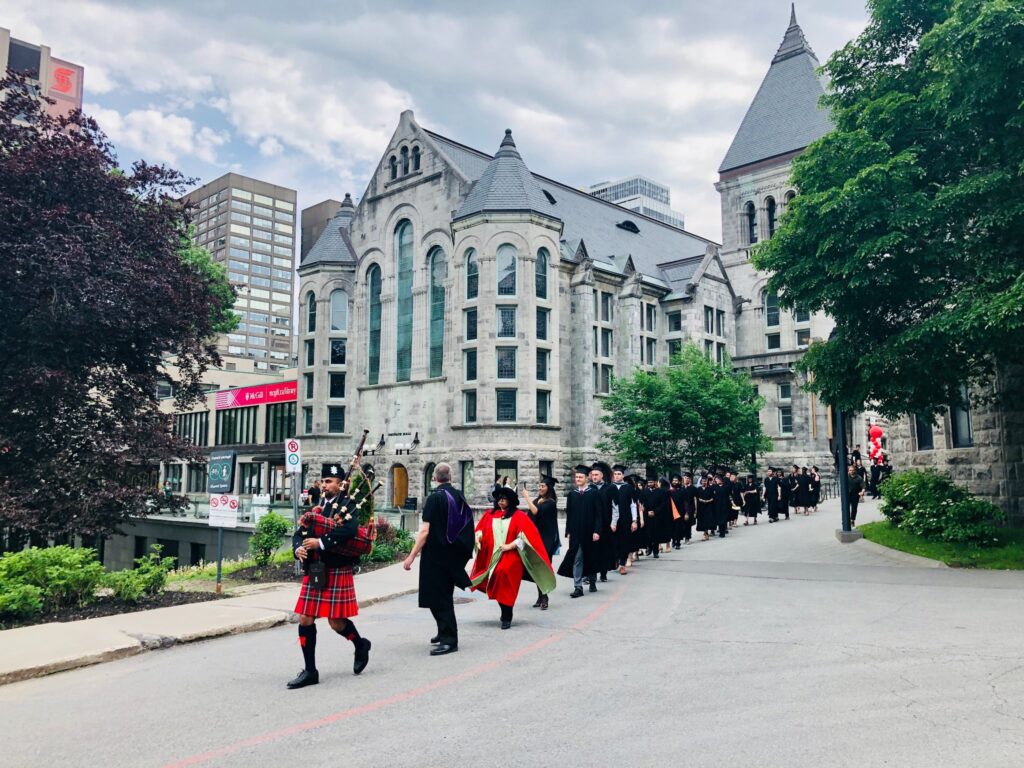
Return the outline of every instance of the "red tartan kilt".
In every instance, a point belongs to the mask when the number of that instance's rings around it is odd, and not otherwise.
[[[308,575],[303,578],[300,594],[294,610],[296,614],[324,618],[349,618],[358,615],[358,605],[355,591],[352,567],[327,568],[328,586],[323,590],[311,589],[308,584]]]

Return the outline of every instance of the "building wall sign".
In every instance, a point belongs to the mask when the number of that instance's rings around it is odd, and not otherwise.
[[[221,410],[258,405],[297,401],[297,381],[291,381],[220,391],[215,394],[215,410]]]

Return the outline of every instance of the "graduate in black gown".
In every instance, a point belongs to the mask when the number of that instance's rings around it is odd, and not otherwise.
[[[600,554],[598,546],[602,527],[599,493],[589,482],[590,466],[578,465],[574,472],[575,487],[566,495],[566,524],[565,533],[567,540],[566,553],[557,571],[557,575],[572,578],[574,582],[573,598],[583,597],[584,592],[582,587],[584,578],[588,578],[591,592],[597,592],[597,571],[600,566]]]
[[[812,499],[811,490],[811,478],[807,467],[803,467],[800,474],[797,477],[797,507],[802,510],[804,515],[809,514]]]
[[[602,582],[607,582],[607,571],[617,568],[617,561],[613,533],[611,527],[614,502],[616,491],[611,482],[612,470],[606,462],[597,461],[592,464],[590,476],[591,484],[598,490],[602,523],[601,541],[599,545],[600,557],[599,575]]]
[[[612,519],[612,532],[619,575],[625,575],[629,566],[629,556],[632,551],[635,534],[638,529],[638,510],[634,485],[626,479],[627,468],[619,463],[612,467],[612,485],[614,492]]]
[[[779,481],[774,468],[769,467],[763,486],[763,497],[770,523],[777,522],[779,511]]]
[[[704,541],[708,541],[717,527],[715,520],[715,485],[712,476],[708,475],[703,478],[702,486],[697,490],[696,499],[696,518],[698,531],[702,532]]]
[[[660,487],[656,473],[650,472],[647,475],[647,487],[643,493],[642,498],[646,522],[647,542],[647,552],[658,560],[660,546],[664,536],[663,531],[668,529],[669,517],[666,492]]]
[[[552,562],[560,549],[561,542],[558,529],[557,498],[555,487],[557,480],[546,475],[541,480],[536,498],[531,500],[524,487],[522,491],[522,495],[530,518],[537,528],[549,558]],[[549,606],[549,595],[543,593],[538,586],[538,597],[533,607],[547,610]],[[524,580],[532,580],[524,568]]]
[[[714,502],[715,522],[719,538],[723,538],[727,535],[732,504],[731,489],[726,483],[724,474],[720,472],[715,475],[714,494]]]
[[[683,543],[687,544],[691,543],[692,529],[695,521],[696,503],[696,489],[692,483],[692,473],[687,472],[680,479],[680,484],[672,488],[671,495],[675,510],[679,516],[675,521],[674,539],[673,544],[674,548],[679,549]]]
[[[645,485],[643,478],[636,474],[630,474],[624,478],[633,488],[633,501],[636,506],[637,515],[636,520],[637,526],[631,537],[630,547],[630,555],[627,561],[627,568],[632,566],[641,556],[647,545],[648,538],[643,500]]]
[[[729,488],[730,504],[730,527],[734,527],[738,524],[738,520],[743,508],[742,485],[739,480],[738,474],[733,470],[729,470],[726,475],[726,480]]]
[[[753,475],[748,475],[740,493],[743,503],[744,525],[748,525],[752,519],[754,525],[757,525],[757,518],[761,510],[761,503],[762,491]]]

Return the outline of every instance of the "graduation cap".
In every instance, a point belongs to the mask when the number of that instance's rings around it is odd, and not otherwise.
[[[693,473],[688,471],[683,473],[683,477],[693,479]]]
[[[652,470],[648,470],[646,473],[646,479],[649,481],[657,481],[658,477],[656,472]]]
[[[601,461],[593,462],[591,469],[600,471],[602,473],[604,481],[607,482],[611,480],[612,471],[608,464]]]
[[[681,481],[682,477],[679,473],[673,473],[671,477],[672,481],[677,479]]]
[[[635,474],[631,474],[624,477],[625,481],[634,485],[643,480],[639,475]]]
[[[541,483],[547,485],[549,489],[554,490],[555,485],[559,482],[554,477],[548,476],[541,476]]]
[[[628,471],[627,467],[621,464],[617,464],[612,466],[612,472],[616,471],[621,472],[625,475]]]
[[[324,479],[329,478],[336,478],[344,481],[346,474],[340,463],[334,463],[332,464],[323,464],[322,471],[321,477]]]
[[[588,475],[592,468],[586,465],[580,464],[574,468],[574,472],[583,474]]]
[[[508,509],[516,509],[518,505],[518,496],[513,488],[505,487],[500,487],[493,494],[494,501],[496,508],[499,499],[504,498],[508,501],[509,504]]]

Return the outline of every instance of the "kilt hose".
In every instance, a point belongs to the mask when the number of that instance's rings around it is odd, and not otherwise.
[[[336,568],[327,567],[327,586],[324,590],[311,589],[308,584],[308,576],[303,577],[300,594],[294,610],[296,614],[324,618],[350,618],[358,615],[358,605],[355,592],[353,570],[351,566]]]

